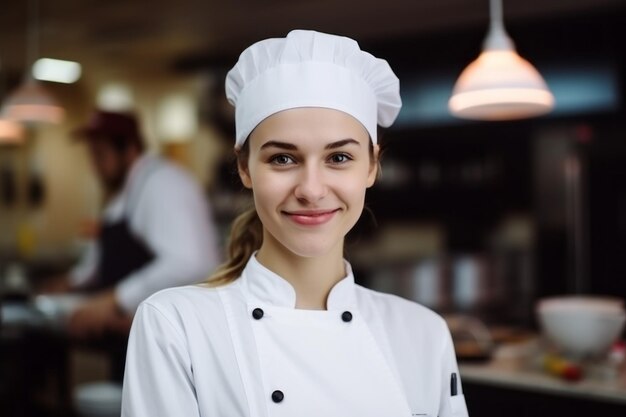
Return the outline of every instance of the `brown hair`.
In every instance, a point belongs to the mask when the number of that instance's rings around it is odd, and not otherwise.
[[[260,248],[263,241],[263,227],[255,208],[251,207],[237,217],[233,222],[227,248],[227,261],[218,267],[205,283],[210,286],[216,286],[225,285],[235,280],[240,276],[253,253]],[[236,154],[237,165],[241,168],[247,168],[249,153],[249,140],[246,140]],[[374,149],[371,139],[369,149],[371,158],[374,158]],[[378,176],[381,172],[380,167],[380,152],[378,158],[374,163],[378,164]],[[382,131],[378,131],[379,139],[382,135]]]
[[[263,227],[255,208],[251,207],[238,216],[233,222],[230,233],[227,249],[227,260],[216,269],[205,283],[211,286],[218,286],[227,284],[235,280],[240,276],[248,261],[254,252],[259,249],[263,241]],[[238,167],[247,167],[249,155],[249,144],[247,139],[240,149],[236,151],[236,159]]]

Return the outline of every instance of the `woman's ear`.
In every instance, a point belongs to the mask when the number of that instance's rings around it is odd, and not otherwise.
[[[238,173],[243,185],[247,188],[250,189],[252,188],[252,183],[247,164],[244,162],[242,162],[240,158],[237,158],[237,161]]]
[[[379,171],[380,167],[379,159],[380,153],[380,148],[378,144],[374,145],[373,146],[372,159],[370,162],[370,166],[367,181],[367,188],[373,186],[378,176]]]

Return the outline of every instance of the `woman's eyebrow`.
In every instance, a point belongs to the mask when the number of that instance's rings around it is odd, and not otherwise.
[[[349,138],[327,144],[325,147],[326,150],[339,148],[344,146],[347,145],[352,144],[356,145],[360,147],[360,143],[354,139]]]
[[[270,140],[262,145],[260,149],[263,150],[272,147],[287,150],[297,150],[298,148],[297,146],[291,143],[283,142],[274,140]],[[324,148],[325,150],[334,149],[342,147],[346,145],[355,145],[360,146],[360,144],[357,140],[350,138],[345,139],[334,142],[327,144]]]
[[[287,150],[297,150],[297,146],[293,144],[289,143],[271,140],[263,144],[260,149],[262,150],[267,148],[274,147]]]

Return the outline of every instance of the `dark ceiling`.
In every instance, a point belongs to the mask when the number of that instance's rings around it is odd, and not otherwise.
[[[88,77],[95,81],[111,77],[164,74],[177,69],[191,69],[234,57],[247,44],[266,37],[282,36],[292,28],[309,28],[352,36],[362,41],[370,42],[409,36],[418,36],[470,27],[486,27],[488,19],[488,0],[387,0],[383,2],[371,0],[221,0],[166,0],[144,1],[114,0],[66,0],[44,1],[39,0],[39,43],[37,55],[81,61]],[[546,18],[622,8],[626,5],[626,0],[504,0],[504,13],[507,24],[529,19]],[[29,4],[36,4],[35,0],[23,1],[13,0],[3,6],[0,16],[0,55],[5,73],[22,73],[27,61],[26,31]]]

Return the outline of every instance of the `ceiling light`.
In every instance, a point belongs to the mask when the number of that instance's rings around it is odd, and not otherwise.
[[[5,145],[9,144],[13,145],[22,143],[25,137],[24,133],[24,129],[22,125],[16,121],[5,118],[0,114],[0,145]],[[4,75],[0,64],[0,97],[4,95],[4,89],[5,83]]]
[[[191,140],[196,132],[198,127],[197,116],[197,105],[192,96],[182,94],[173,94],[166,97],[159,103],[158,110],[157,136],[164,142],[185,142]]]
[[[135,109],[135,101],[133,96],[133,92],[129,86],[125,84],[116,82],[112,82],[104,85],[97,91],[97,105],[99,109],[116,112],[125,112]]]
[[[454,87],[453,94],[448,103],[449,109],[453,115],[461,118],[479,120],[510,120],[538,116],[549,112],[554,106],[554,98],[540,74],[530,63],[517,54],[514,44],[507,34],[503,24],[501,0],[490,0],[490,25],[488,34],[483,45],[483,50],[479,57],[462,72]]]
[[[2,111],[2,116],[11,120],[30,123],[42,122],[49,123],[59,123],[63,120],[65,112],[63,108],[57,104],[53,97],[42,87],[38,81],[32,78],[28,78],[5,100]]]
[[[39,80],[70,84],[75,82],[80,78],[82,70],[81,65],[77,62],[46,58],[41,58],[36,61],[32,69],[32,74],[34,78]]]
[[[0,118],[0,145],[13,144],[21,144],[24,139],[24,129],[22,125],[14,121],[3,118]]]
[[[28,72],[20,86],[10,94],[3,104],[2,111],[2,116],[16,121],[31,123],[37,123],[41,122],[50,123],[60,123],[63,119],[65,113],[63,108],[58,105],[56,101],[37,80],[33,78],[31,72]],[[38,53],[39,29],[38,0],[31,0],[29,6],[28,31],[27,29],[28,41],[27,53],[28,59],[28,67],[33,63]]]

